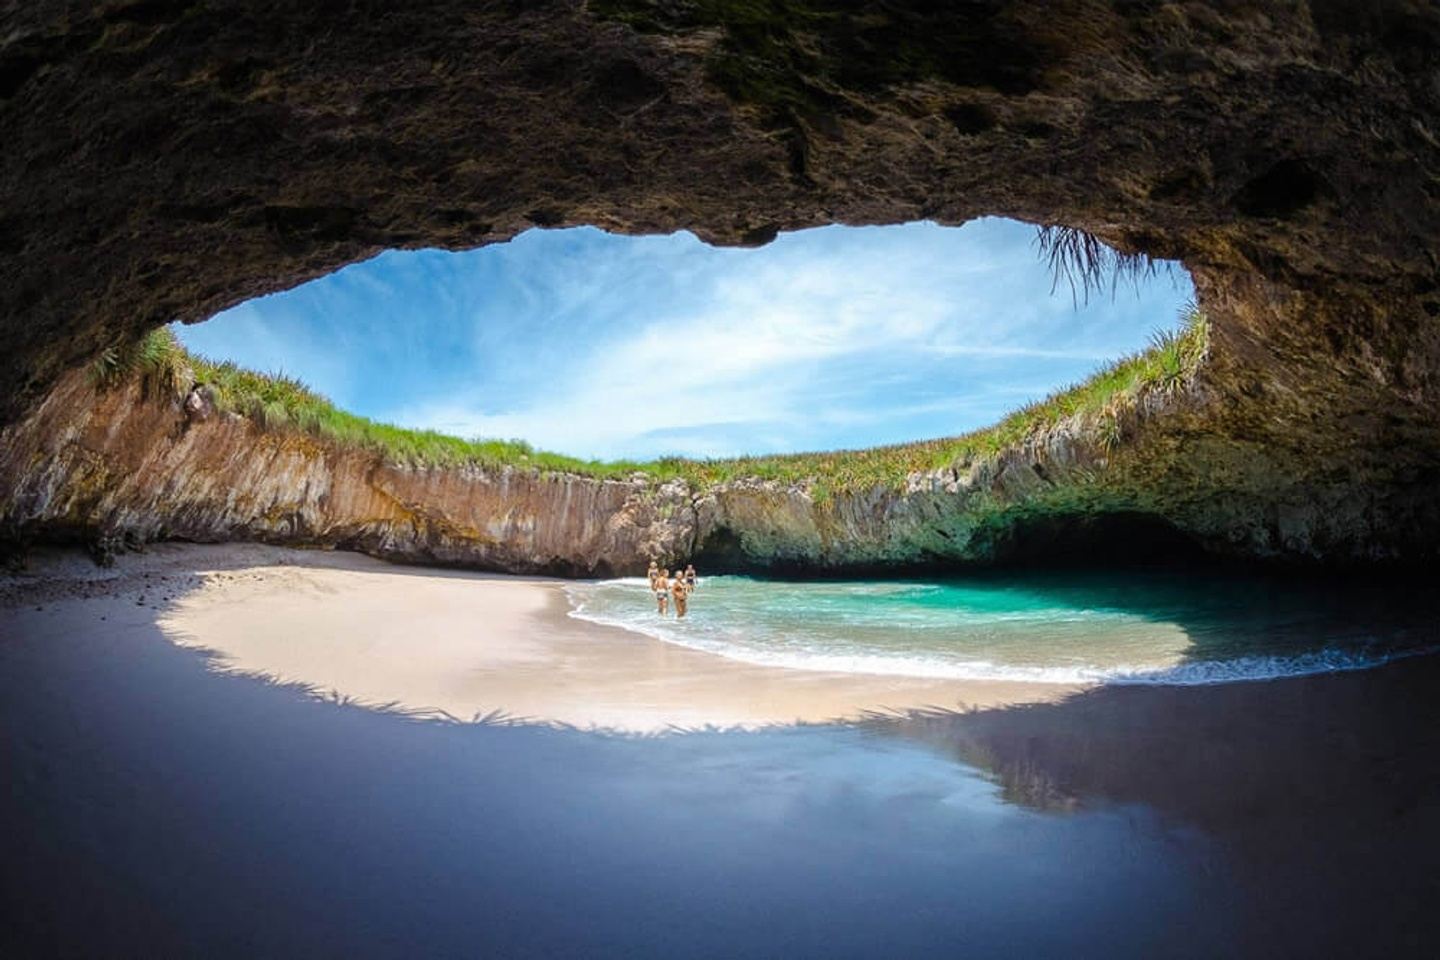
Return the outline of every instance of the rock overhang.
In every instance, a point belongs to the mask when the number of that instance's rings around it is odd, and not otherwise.
[[[1434,488],[1440,379],[1440,288],[1436,284],[1440,201],[1440,11],[1410,0],[1278,2],[988,2],[960,5],[803,0],[479,4],[434,0],[404,5],[159,0],[83,5],[43,0],[9,11],[0,52],[0,324],[8,347],[0,361],[0,423],[20,417],[71,367],[170,319],[200,320],[235,302],[301,282],[390,247],[471,247],[504,240],[529,227],[583,224],[636,233],[689,229],[713,244],[766,243],[777,231],[827,223],[960,222],[985,214],[1082,228],[1123,250],[1183,260],[1215,328],[1205,387],[1216,400],[1193,432],[1269,458],[1274,481],[1384,490]]]

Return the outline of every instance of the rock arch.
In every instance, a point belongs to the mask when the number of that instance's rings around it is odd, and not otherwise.
[[[691,229],[712,243],[763,244],[781,230],[825,223],[960,222],[988,213],[1085,229],[1121,249],[1184,260],[1213,323],[1211,358],[1202,379],[1203,411],[1174,419],[1164,483],[1212,499],[1286,488],[1257,510],[1279,543],[1294,526],[1317,551],[1312,511],[1352,510],[1345,555],[1432,555],[1440,477],[1440,264],[1440,11],[1412,0],[1213,0],[1206,2],[978,0],[960,5],[904,0],[878,6],[849,0],[464,2],[136,0],[85,5],[39,0],[6,11],[0,54],[0,424],[20,418],[69,370],[108,346],[175,318],[196,322],[237,301],[292,285],[391,247],[467,247],[502,241],[533,225],[592,224],[626,233]]]

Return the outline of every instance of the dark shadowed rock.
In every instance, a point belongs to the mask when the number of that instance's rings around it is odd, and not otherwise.
[[[953,225],[986,214],[1083,228],[1124,250],[1184,259],[1214,327],[1211,355],[1191,404],[1149,434],[1147,460],[1132,460],[1127,488],[1196,519],[1189,525],[1244,552],[1350,557],[1433,556],[1440,475],[1440,262],[1440,10],[1411,0],[1268,2],[893,3],[880,8],[843,0],[672,3],[631,0],[526,4],[455,2],[318,4],[149,0],[89,4],[36,0],[0,14],[0,424],[31,414],[65,374],[107,348],[173,319],[195,322],[244,299],[294,285],[390,247],[465,248],[504,240],[529,227],[589,224],[633,234],[689,228],[711,243],[764,244],[782,230],[826,223],[885,223],[927,218]],[[1029,482],[1017,467],[1000,485]]]
[[[204,422],[214,415],[215,411],[214,401],[208,389],[201,384],[190,388],[181,407],[188,421],[195,422]]]

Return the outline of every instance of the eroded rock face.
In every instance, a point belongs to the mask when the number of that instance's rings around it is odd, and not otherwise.
[[[517,4],[425,0],[404,4],[129,0],[92,4],[37,0],[7,10],[0,35],[1,322],[7,347],[0,382],[10,416],[71,366],[117,339],[172,319],[200,320],[242,299],[290,286],[386,248],[490,244],[530,227],[588,223],[632,233],[692,229],[713,243],[762,243],[778,230],[833,222],[876,223],[929,218],[955,224],[985,213],[1084,227],[1124,247],[1184,259],[1193,269],[1257,277],[1324,296],[1335,279],[1433,308],[1440,165],[1440,11],[1416,0],[1243,2],[888,4],[883,15],[846,0],[673,4],[635,0]],[[757,8],[771,12],[767,30],[744,26]]]
[[[1047,560],[1082,533],[1085,547],[1136,558],[1158,527],[1170,538],[1165,546],[1289,560],[1343,562],[1434,558],[1440,503],[1433,483],[1386,487],[1382,496],[1327,475],[1278,475],[1276,455],[1214,438],[1216,397],[1198,382],[1177,393],[1153,387],[1104,415],[1078,414],[990,456],[907,477],[904,486],[827,492],[816,486],[745,478],[698,490],[679,480],[605,480],[511,468],[413,468],[390,463],[363,449],[340,448],[296,432],[267,432],[235,414],[196,415],[198,388],[176,395],[146,396],[143,380],[97,394],[84,374],[71,374],[32,417],[0,431],[0,540],[69,540],[87,543],[103,563],[120,550],[165,537],[210,542],[240,539],[357,550],[395,560],[567,575],[639,574],[651,558],[672,566],[693,559],[710,572],[741,570],[809,574]],[[1115,418],[1109,441],[1099,428],[1098,416]]]
[[[97,395],[83,375],[71,375],[23,425],[0,432],[5,444],[0,459],[0,513],[15,533],[98,545],[103,556],[118,547],[167,537],[206,542],[241,539],[353,549],[392,559],[466,565],[521,572],[606,574],[638,557],[682,553],[692,539],[693,509],[686,491],[634,482],[602,482],[516,470],[417,470],[386,463],[364,451],[336,449],[299,434],[267,434],[233,413],[195,419],[187,402],[145,397],[139,384]]]
[[[586,223],[628,233],[690,229],[714,243],[763,243],[780,230],[825,223],[960,222],[987,213],[1084,228],[1122,248],[1185,260],[1215,330],[1204,414],[1177,418],[1154,464],[1139,467],[1177,510],[1182,480],[1203,523],[1234,537],[1237,516],[1260,517],[1241,541],[1263,551],[1390,555],[1440,531],[1405,532],[1400,526],[1434,519],[1423,504],[1440,486],[1440,290],[1436,283],[1440,201],[1440,9],[1419,0],[1255,0],[936,4],[798,0],[753,3],[602,0],[524,4],[142,0],[92,4],[36,0],[0,13],[0,424],[17,420],[97,351],[171,319],[197,321],[245,298],[290,286],[389,247],[482,246],[536,227]],[[775,542],[834,543],[833,529],[777,528]],[[748,511],[719,497],[706,510]]]

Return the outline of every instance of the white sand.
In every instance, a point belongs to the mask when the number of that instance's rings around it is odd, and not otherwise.
[[[236,544],[219,546],[163,545],[120,559],[112,571],[99,571],[77,554],[45,554],[32,563],[32,574],[0,582],[0,603],[14,609],[43,606],[50,629],[104,631],[123,643],[127,630],[160,628],[174,643],[214,651],[217,667],[310,685],[322,694],[419,711],[442,711],[462,719],[496,712],[512,718],[649,733],[672,726],[743,726],[842,719],[871,711],[895,711],[924,707],[963,708],[1058,698],[1076,689],[1060,685],[924,679],[805,671],[750,665],[572,618],[559,581],[391,565],[365,556]]]

